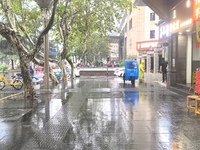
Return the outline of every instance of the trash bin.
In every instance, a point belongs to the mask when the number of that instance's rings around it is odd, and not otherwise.
[[[32,79],[33,86],[35,90],[41,89],[40,88],[40,80],[36,77],[33,76]]]

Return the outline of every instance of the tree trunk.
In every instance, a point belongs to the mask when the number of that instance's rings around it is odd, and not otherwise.
[[[63,81],[67,81],[68,77],[67,79],[66,68],[66,67],[64,62],[66,61],[61,59],[58,65],[59,65],[60,68],[62,73],[62,79]]]
[[[84,46],[83,53],[80,59],[84,59],[84,64],[86,60],[85,61],[86,57],[87,49],[87,41],[88,35],[86,31],[83,41],[84,41]]]
[[[50,72],[49,70],[49,76],[52,81],[52,84],[56,84],[56,86],[59,82],[56,77],[53,71],[54,70],[49,67]]]
[[[14,60],[12,58],[11,61],[12,70],[14,70]]]
[[[66,69],[65,62],[68,52],[67,45],[68,47],[67,43],[68,35],[66,35],[64,39],[63,46],[63,50],[61,54],[61,59],[59,63],[61,71],[62,71],[62,79],[63,81],[67,81]]]
[[[32,79],[30,75],[29,69],[29,65],[30,61],[27,55],[25,48],[20,41],[15,32],[8,27],[4,24],[0,22],[0,34],[4,37],[5,37],[7,41],[13,45],[14,49],[16,49],[19,56],[21,72],[22,73],[24,88],[24,98],[29,97],[33,99],[35,95],[35,92],[32,83]]]
[[[69,63],[71,67],[71,77],[74,78],[75,78],[74,70],[74,66],[72,60],[71,59],[67,57],[66,59]]]
[[[48,32],[51,28],[53,24],[54,20],[55,13],[58,0],[54,0],[52,14],[49,21],[48,25],[46,27],[42,32],[38,38],[38,40],[36,46],[36,47],[31,55],[29,55],[26,49],[21,42],[17,34],[14,29],[15,29],[12,25],[12,23],[10,23],[11,28],[10,29],[9,25],[5,24],[2,22],[0,22],[0,33],[13,47],[13,48],[17,50],[19,56],[20,62],[20,66],[23,79],[24,87],[24,97],[30,97],[33,99],[35,95],[35,92],[32,83],[32,79],[30,75],[29,68],[29,64],[32,59],[34,59],[35,55],[38,51],[40,47],[42,44],[43,35],[47,34]],[[5,16],[9,19],[8,14],[9,13],[5,12]]]
[[[24,95],[25,99],[27,97],[31,97],[29,98],[34,99],[35,93],[32,82],[32,80],[29,69],[29,62],[28,62],[24,60],[26,58],[23,58],[23,55],[19,54],[20,64],[21,71],[23,79],[24,89]]]

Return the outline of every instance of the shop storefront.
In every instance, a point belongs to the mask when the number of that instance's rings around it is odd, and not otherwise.
[[[195,81],[195,77],[197,68],[200,68],[200,45],[196,40],[196,36],[195,32],[192,36],[192,42],[193,40],[192,48],[193,46],[192,51],[192,82],[194,85]]]
[[[145,41],[137,42],[136,47],[136,49],[138,53],[138,62],[141,62],[139,61],[144,60],[145,62],[145,71],[149,73],[150,72],[155,72],[156,69],[158,71],[159,66],[157,57],[155,55],[156,49],[157,51],[158,40],[152,40],[150,41]]]
[[[199,67],[200,69],[200,10],[199,12],[200,8],[200,1],[194,1],[193,4],[193,11],[192,16],[194,27],[193,27],[195,31],[196,32],[192,34],[192,42],[193,40],[192,45],[192,81],[193,85],[195,83],[195,79],[196,71]]]
[[[167,23],[164,22],[160,24],[159,27],[159,42],[158,46],[159,56],[162,58],[164,58],[165,62],[166,61],[167,63],[168,59],[169,43],[170,41],[169,42],[170,38],[170,25]],[[159,59],[159,63],[161,60],[161,59]]]
[[[192,11],[192,6],[191,1],[186,1],[184,0],[171,10],[170,11],[170,31],[171,35],[170,40],[170,49],[168,52],[168,63],[169,65],[168,78],[170,82],[168,82],[168,86],[173,86],[177,84],[191,84],[192,80],[192,63],[193,43],[194,41],[193,36],[194,30],[193,26]]]

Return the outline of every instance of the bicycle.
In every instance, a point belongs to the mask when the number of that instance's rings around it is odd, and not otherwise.
[[[17,76],[12,76],[12,80],[10,82],[6,79],[5,74],[2,76],[0,76],[0,90],[2,90],[5,86],[6,85],[12,86],[14,89],[18,90],[22,89],[23,85],[23,82],[22,82],[20,77],[17,73]]]

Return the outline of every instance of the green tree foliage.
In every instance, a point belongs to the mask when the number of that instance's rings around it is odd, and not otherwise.
[[[119,61],[119,65],[120,67],[124,67],[124,61]]]
[[[67,53],[73,53],[74,49],[76,50],[75,52],[79,51],[78,54],[81,54],[80,58],[84,58],[85,61],[89,56],[85,56],[91,53],[88,48],[87,41],[93,33],[99,33],[105,36],[109,32],[116,30],[115,25],[115,21],[121,17],[122,12],[130,6],[132,0],[72,0],[74,1],[68,0],[60,0],[56,15],[56,23],[53,29],[54,29],[53,35],[55,35],[55,40],[61,44],[63,48],[60,59],[59,65],[61,68],[63,75],[64,81],[66,78],[64,70],[64,60],[69,58]],[[73,68],[73,66],[70,67]]]
[[[100,1],[92,0],[85,0],[80,4],[82,4],[81,9],[82,12],[75,16],[74,19],[74,23],[72,27],[72,34],[70,38],[72,39],[70,39],[72,42],[75,35],[75,38],[79,38],[79,44],[84,45],[83,51],[83,55],[84,55],[88,52],[87,45],[87,41],[90,35],[94,33],[99,33],[103,35],[107,35],[108,33],[113,31],[117,31],[117,29],[115,25],[116,21],[120,19],[121,18],[121,14],[123,14],[124,10],[130,8],[131,1],[129,0],[98,0]]]
[[[117,29],[115,26],[116,20],[120,19],[121,18],[121,14],[123,14],[124,10],[130,7],[131,1],[129,0],[98,0],[100,1],[94,0],[72,0],[74,1],[66,0],[60,0],[60,2],[57,11],[57,15],[56,20],[57,26],[54,27],[54,31],[53,35],[56,35],[55,40],[58,41],[62,43],[64,42],[64,37],[68,36],[69,40],[72,41],[76,38],[78,37],[80,38],[79,42],[82,42],[78,44],[84,44],[85,40],[86,33],[89,37],[92,34],[97,32],[103,35],[107,35],[108,32],[116,31]]]
[[[43,19],[41,15],[41,11],[39,7],[35,2],[36,1],[28,0],[0,0],[0,16],[3,20],[0,20],[0,33],[7,41],[13,48],[15,51],[17,55],[18,53],[20,63],[20,67],[22,74],[24,85],[25,97],[29,96],[32,97],[34,96],[34,91],[32,83],[32,79],[30,77],[29,68],[29,64],[31,61],[38,62],[35,58],[36,54],[42,49],[43,40],[43,36],[48,33],[52,26],[54,19],[55,12],[58,0],[53,0],[53,4],[52,9],[50,8],[49,10],[53,10],[48,13],[51,14],[49,21],[49,22],[45,28],[43,26]],[[32,40],[34,39],[32,37],[36,38],[36,40]]]
[[[77,47],[77,44],[82,45],[82,56],[86,56],[86,53],[90,58],[90,54],[91,49],[89,47],[97,47],[87,40],[93,37],[93,33],[99,33],[102,35],[107,35],[107,33],[116,30],[115,25],[115,21],[121,17],[122,12],[130,6],[131,0],[72,0],[59,0],[58,6],[56,12],[56,17],[54,29],[51,35],[56,38],[54,39],[62,45],[63,49],[61,53],[61,60],[65,60],[69,53],[71,53],[73,49],[72,47]],[[56,8],[58,0],[53,0],[53,9],[48,9],[50,10],[49,15],[51,14],[50,20],[46,28],[44,30],[43,22],[43,18],[41,14],[41,11],[35,1],[31,0],[0,0],[0,16],[2,19],[0,22],[0,33],[12,46],[16,51],[19,56],[21,70],[23,74],[27,74],[24,77],[25,88],[31,88],[29,83],[31,80],[28,76],[27,70],[29,62],[32,61],[36,62],[39,61],[35,59],[36,54],[42,49],[43,37],[49,31],[52,26],[54,19],[54,11]],[[43,64],[43,60],[38,63]]]
[[[87,41],[87,48],[88,52],[87,54],[87,58],[90,62],[94,62],[96,60],[101,61],[106,58],[109,53],[110,48],[110,44],[108,38],[106,36],[102,36],[99,34],[93,34],[90,36],[89,37]]]
[[[0,71],[4,73],[8,68],[8,65],[4,63],[2,64],[0,64]]]
[[[2,38],[0,40],[1,40],[0,43],[0,52],[6,55],[16,55],[16,53],[12,46],[11,46],[9,42],[8,44],[8,41]]]

